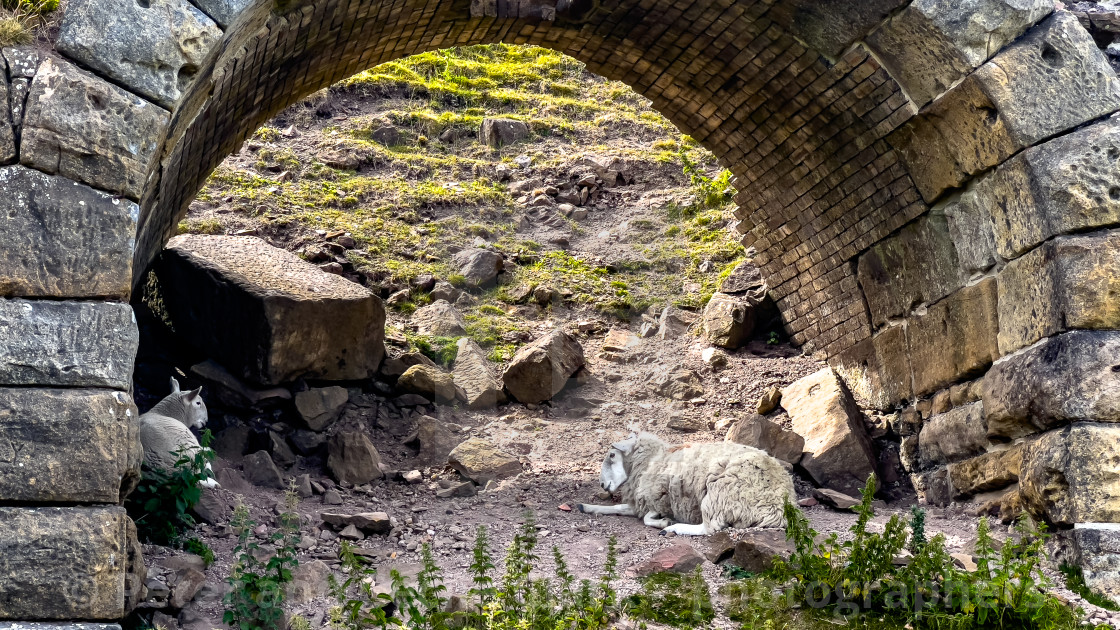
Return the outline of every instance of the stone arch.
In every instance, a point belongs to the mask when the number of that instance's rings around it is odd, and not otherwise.
[[[5,49],[10,125],[0,123],[0,175],[6,189],[0,232],[0,331],[13,342],[0,349],[0,415],[18,410],[20,422],[0,424],[0,443],[27,445],[0,460],[0,505],[0,541],[17,552],[7,563],[20,579],[0,581],[0,619],[114,619],[124,615],[139,566],[126,561],[135,536],[115,501],[137,464],[135,412],[127,395],[136,348],[135,324],[126,302],[135,278],[159,249],[209,172],[260,124],[295,99],[379,62],[439,47],[497,41],[546,45],[581,59],[596,73],[631,84],[674,123],[713,151],[735,175],[738,231],[756,255],[794,340],[830,359],[868,403],[893,410],[905,463],[927,501],[938,502],[1020,484],[1017,497],[1058,524],[1120,520],[1120,487],[1083,452],[1090,444],[1120,452],[1114,363],[1120,313],[1114,306],[1120,215],[1120,132],[1109,116],[1120,107],[1118,78],[1076,18],[1047,2],[900,0],[693,0],[393,0],[150,0],[69,0],[53,50]],[[66,521],[101,522],[100,528],[64,529],[71,552],[44,563],[32,553]],[[73,573],[74,557],[93,572],[84,593],[59,599],[53,586]],[[84,446],[106,453],[92,464],[70,456]],[[66,423],[68,440],[47,439],[51,423]],[[1044,499],[1058,483],[1068,488],[1057,503]]]

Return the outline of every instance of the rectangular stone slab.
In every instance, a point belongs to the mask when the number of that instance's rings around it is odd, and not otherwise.
[[[102,387],[123,390],[130,388],[132,371],[139,340],[136,320],[129,304],[101,302],[37,301],[18,299],[0,300],[0,385],[90,387]]]
[[[27,508],[0,507],[0,603],[0,620],[72,620],[118,620],[124,617],[126,601],[135,582],[133,575],[143,575],[142,561],[135,565],[135,528],[122,507]]]
[[[988,278],[975,285],[963,288],[929,308],[926,314],[909,318],[907,324],[907,337],[913,374],[914,395],[923,396],[980,373],[998,357],[997,336],[999,329],[997,318],[997,289],[995,279]]]
[[[118,503],[121,499],[122,482],[138,479],[142,451],[139,446],[137,409],[126,393],[104,390],[72,389],[0,388],[0,502],[101,503]]]
[[[115,297],[127,299],[130,293],[136,228],[139,217],[139,205],[90,188],[63,177],[53,176],[20,166],[0,167],[0,215],[0,296],[45,297]]]

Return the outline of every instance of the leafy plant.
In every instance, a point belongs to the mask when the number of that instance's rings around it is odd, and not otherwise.
[[[715,617],[715,612],[711,601],[709,588],[699,565],[694,572],[687,576],[665,572],[652,575],[643,579],[641,591],[626,598],[625,602],[629,615],[639,618],[679,628],[696,628],[708,626]]]
[[[689,158],[687,150],[682,148],[678,154],[683,167],[684,174],[688,176],[692,185],[696,190],[697,204],[703,208],[718,208],[730,202],[734,193],[734,189],[730,182],[731,172],[725,169],[714,179],[704,174],[697,164]]]
[[[1080,566],[1062,562],[1060,569],[1065,578],[1067,588],[1080,596],[1093,605],[1112,611],[1120,611],[1120,605],[1109,598],[1093,590],[1086,584],[1082,570]]]
[[[176,462],[171,470],[144,468],[140,483],[126,501],[126,508],[137,527],[139,537],[148,542],[163,545],[177,544],[185,532],[197,524],[188,512],[200,500],[202,490],[198,484],[211,478],[212,474],[206,466],[214,459],[214,453],[209,447],[212,437],[209,430],[205,430],[199,442],[201,448],[192,455],[187,455],[187,448],[178,449]]]
[[[328,577],[330,591],[340,605],[330,610],[330,627],[337,629],[356,630],[373,627],[384,627],[387,623],[386,607],[392,606],[392,597],[387,593],[374,593],[373,588],[376,572],[363,558],[354,553],[353,548],[347,541],[342,541],[339,554],[343,574],[348,577],[340,583],[333,574]]]
[[[204,566],[208,568],[214,563],[215,559],[214,551],[204,542],[200,539],[196,537],[192,537],[183,542],[183,549],[188,552],[195,554],[201,557],[204,563]]]
[[[234,549],[235,561],[228,579],[231,589],[224,599],[226,608],[222,621],[239,630],[278,630],[283,617],[284,586],[292,580],[292,569],[298,565],[296,546],[299,541],[299,516],[295,509],[299,499],[293,489],[287,492],[287,511],[280,515],[280,527],[267,536],[268,544],[273,550],[264,561],[260,559],[266,551],[252,537],[255,522],[251,520],[248,509],[243,503],[237,506],[231,523],[238,536],[238,543]]]

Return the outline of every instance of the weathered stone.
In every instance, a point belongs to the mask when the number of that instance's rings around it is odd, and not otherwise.
[[[332,380],[356,380],[370,377],[376,372],[384,352],[384,309],[380,300],[367,289],[338,276],[324,272],[288,252],[251,237],[184,235],[172,239],[157,265],[160,290],[177,333],[239,377],[267,386],[302,378]]]
[[[961,270],[967,275],[985,273],[997,263],[997,257],[990,209],[986,205],[978,186],[976,191],[966,191],[959,199],[948,204],[943,212],[947,218],[950,236],[954,245]]]
[[[754,329],[755,321],[755,305],[748,299],[721,293],[714,293],[703,311],[703,326],[706,339],[714,345],[730,349],[738,348],[746,343]]]
[[[503,373],[502,380],[507,391],[517,400],[526,404],[537,404],[550,399],[564,388],[576,371],[583,367],[585,361],[582,347],[577,340],[563,330],[556,329],[519,350]]]
[[[765,297],[767,286],[760,268],[751,261],[743,261],[736,266],[734,270],[722,281],[718,292],[733,295],[745,294],[750,298],[760,301]]]
[[[236,17],[251,3],[251,0],[194,0],[194,3],[223,29],[225,29],[231,25]]]
[[[932,416],[924,425],[919,436],[919,445],[921,465],[927,467],[958,461],[984,453],[988,444],[987,430],[984,417],[984,403],[973,403],[968,405],[955,408],[945,413]]]
[[[222,38],[222,33],[211,19],[185,0],[147,0],[142,3],[131,0],[73,0],[66,6],[55,45],[59,52],[169,109],[173,109],[204,63],[208,52]]]
[[[728,562],[752,573],[761,574],[771,569],[775,558],[788,560],[795,549],[782,532],[778,531],[748,531],[735,545],[733,554]]]
[[[207,580],[203,572],[194,568],[184,567],[175,571],[172,575],[171,584],[171,593],[168,602],[170,608],[177,610],[184,608],[193,600]]]
[[[814,50],[832,57],[839,57],[850,44],[861,39],[893,11],[906,4],[904,0],[833,0],[825,4],[812,0],[790,0],[772,6],[767,17],[775,21]]]
[[[1007,449],[989,452],[965,461],[950,464],[947,468],[948,476],[954,498],[963,498],[976,494],[1006,487],[1019,480],[1022,460],[1022,445],[1017,444]]]
[[[43,57],[42,52],[33,46],[15,46],[4,48],[2,52],[4,59],[7,63],[9,76],[15,78],[33,78]]]
[[[480,131],[480,139],[482,143],[494,148],[516,143],[529,137],[529,127],[523,121],[500,118],[485,118],[482,123]]]
[[[487,286],[493,283],[498,275],[504,268],[504,260],[501,255],[491,250],[475,248],[462,250],[453,255],[453,260],[468,286],[475,287]]]
[[[289,440],[298,453],[305,456],[314,454],[320,450],[327,441],[326,436],[321,433],[307,430],[295,430],[289,436]]]
[[[0,164],[13,164],[17,159],[16,133],[14,127],[22,122],[22,98],[26,93],[27,79],[17,79],[19,87],[13,89],[8,81],[0,81]],[[13,104],[17,111],[13,112]]]
[[[660,315],[657,336],[662,339],[673,339],[687,333],[690,327],[695,320],[695,315],[668,305],[663,310]]]
[[[5,578],[0,581],[0,619],[67,619],[120,620],[126,615],[126,598],[131,604],[138,591],[130,595],[128,588],[141,589],[146,571],[141,557],[134,553],[136,529],[122,507],[23,508],[0,507],[0,572]]]
[[[321,388],[312,388],[295,394],[294,401],[297,411],[308,427],[314,431],[322,431],[335,422],[338,418],[349,399],[348,390],[339,386],[329,386]]]
[[[455,447],[449,455],[447,462],[464,477],[480,485],[485,485],[487,481],[502,479],[513,476],[521,472],[522,466],[516,457],[499,449],[495,444],[480,438],[471,438]]]
[[[32,82],[22,129],[20,159],[22,164],[47,173],[58,174],[103,190],[118,192],[131,199],[138,200],[144,188],[149,169],[166,132],[169,121],[169,113],[130,93],[67,63],[49,57],[44,59]]]
[[[75,302],[8,300],[0,299],[0,385],[55,385],[71,387],[104,387],[128,391],[131,385],[133,365],[140,339],[134,315],[128,304],[97,302]]]
[[[1120,454],[1120,425],[1110,424],[1081,423],[1051,432],[1023,445],[1020,491],[1025,506],[1035,517],[1042,517],[1057,527],[1070,527],[1076,523],[1093,522],[1120,523]]]
[[[857,401],[863,407],[884,410],[892,408],[899,402],[913,397],[912,371],[907,343],[905,326],[891,326],[855,345],[833,358],[830,362],[848,385]]]
[[[964,285],[968,275],[961,269],[950,233],[948,220],[944,213],[930,213],[906,226],[896,235],[881,241],[858,259],[858,278],[869,307],[873,324],[879,326],[896,317],[907,315],[918,305],[936,302]]]
[[[703,395],[704,391],[701,379],[696,372],[682,368],[675,369],[661,368],[654,371],[648,382],[648,386],[655,394],[676,400],[690,400]]]
[[[1026,150],[1000,167],[978,185],[976,191],[983,210],[990,213],[995,235],[995,246],[1001,256],[1008,259],[1017,257],[1052,236],[1120,222],[1120,121],[1108,120]]]
[[[80,389],[33,389],[0,387],[0,501],[64,503],[119,503],[139,478],[139,468],[142,457],[138,435],[139,430],[137,409],[128,395],[122,392]]]
[[[405,439],[404,443],[417,451],[417,459],[420,463],[430,466],[442,466],[447,463],[448,457],[452,450],[467,438],[460,425],[443,422],[429,416],[421,416],[416,422],[416,430],[412,435]]]
[[[462,315],[456,308],[446,301],[442,300],[437,300],[415,311],[411,317],[411,322],[417,326],[417,330],[422,334],[446,337],[455,337],[465,334],[466,322]]]
[[[443,300],[453,304],[464,293],[448,282],[444,281],[436,281],[430,293],[430,297],[434,300]]]
[[[920,396],[933,393],[955,382],[982,372],[1000,355],[997,345],[997,335],[1002,334],[997,313],[997,288],[995,279],[988,278],[975,285],[963,288],[928,309],[925,315],[909,318],[907,328],[907,337],[913,376],[913,394]]]
[[[859,504],[861,500],[855,496],[853,496],[827,488],[822,488],[813,490],[813,495],[820,503],[839,510],[847,510]]]
[[[436,491],[437,498],[460,498],[476,496],[478,493],[477,487],[472,481],[465,481],[454,483],[450,486]]]
[[[672,414],[666,425],[669,429],[686,433],[691,433],[708,429],[708,422],[703,418],[689,415],[677,414]]]
[[[440,403],[448,403],[456,400],[457,390],[452,375],[438,368],[425,365],[416,365],[409,368],[398,379],[397,387],[398,391],[407,394],[415,394]]]
[[[245,456],[243,460],[243,473],[247,481],[256,486],[278,489],[282,489],[286,487],[281,474],[268,452],[263,450]]]
[[[254,410],[259,405],[272,405],[293,398],[291,391],[284,387],[262,388],[251,387],[235,376],[215,361],[209,360],[191,366],[190,374],[203,380],[209,396],[216,396],[222,405],[239,409]]]
[[[1073,422],[1091,421],[1120,423],[1120,374],[1115,367],[1120,353],[1120,333],[1111,331],[1074,331],[1052,337],[1037,345],[995,363],[983,380],[983,397],[989,438],[1013,439]]]
[[[791,418],[793,431],[805,439],[804,454],[800,463],[819,485],[849,494],[857,494],[875,470],[874,458],[858,408],[831,368],[826,368],[801,379],[783,389],[781,404]]]
[[[780,460],[792,464],[796,464],[802,459],[806,439],[792,431],[785,430],[779,425],[759,415],[755,415],[739,421],[732,426],[725,439],[729,441],[757,448]]]
[[[640,578],[658,573],[669,572],[684,574],[690,573],[704,562],[704,557],[694,548],[690,544],[681,542],[656,552],[646,561],[632,567],[627,572]]]
[[[201,522],[213,525],[226,524],[233,513],[228,502],[223,499],[220,493],[224,491],[233,491],[225,487],[221,490],[209,488],[204,488],[198,501],[191,509],[191,513]]]
[[[308,603],[327,594],[329,586],[328,578],[331,574],[331,568],[321,560],[302,561],[292,572],[291,580],[285,587],[285,600],[294,605],[300,605]]]
[[[370,512],[354,514],[346,514],[325,512],[320,515],[323,521],[336,529],[340,529],[351,526],[367,534],[388,534],[392,528],[391,520],[386,512]]]
[[[471,339],[464,337],[457,341],[458,350],[452,371],[453,383],[464,392],[468,406],[472,409],[486,409],[505,403],[507,399],[502,384],[493,374],[485,352]]]
[[[954,495],[949,478],[949,469],[941,468],[928,472],[911,474],[911,481],[920,500],[930,505],[943,506],[948,505]]]
[[[1120,292],[1120,229],[1085,235],[1056,237],[1025,255],[1009,263],[999,276],[999,351],[1008,354],[1061,331],[1073,329],[1120,329],[1120,301],[1114,297]]]
[[[1086,586],[1093,590],[1106,596],[1116,602],[1120,602],[1120,524],[1112,523],[1077,523],[1069,534],[1072,540],[1076,556],[1073,561],[1081,567]]]
[[[757,414],[766,415],[779,407],[781,400],[781,389],[775,385],[761,395],[756,407]]]
[[[368,483],[383,476],[380,467],[381,462],[379,454],[366,435],[359,432],[341,432],[331,437],[328,443],[328,452],[327,467],[336,480],[358,485]]]
[[[1042,0],[917,0],[871,33],[865,41],[914,102],[920,106],[926,104],[945,91],[1053,10],[1053,3]]]

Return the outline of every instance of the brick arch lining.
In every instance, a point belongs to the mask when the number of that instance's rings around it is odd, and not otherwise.
[[[756,255],[794,340],[828,358],[866,404],[891,412],[885,425],[901,442],[898,455],[924,501],[942,503],[996,490],[1059,525],[1120,521],[1120,488],[1102,462],[1120,453],[1120,385],[1112,368],[1120,349],[1120,312],[1113,300],[1120,261],[1120,125],[1109,117],[1120,108],[1118,79],[1077,20],[1045,0],[691,0],[190,0],[68,0],[54,51],[4,49],[9,123],[0,128],[0,275],[0,374],[0,410],[23,409],[19,423],[0,422],[0,445],[31,443],[35,458],[0,448],[0,546],[14,551],[7,563],[18,579],[0,579],[0,619],[119,619],[136,596],[128,587],[145,574],[130,551],[136,535],[117,503],[120,483],[137,472],[136,413],[127,394],[138,336],[127,300],[136,276],[159,251],[209,173],[265,120],[305,95],[377,63],[441,47],[500,41],[550,46],[585,62],[592,71],[632,86],[675,124],[708,147],[735,176],[738,232]],[[61,536],[74,552],[46,563],[30,552]],[[86,590],[56,596],[77,574],[90,578]],[[86,521],[113,525],[79,532],[63,525]],[[113,420],[94,426],[85,419],[89,409]],[[108,455],[95,461],[72,454],[93,449]]]

